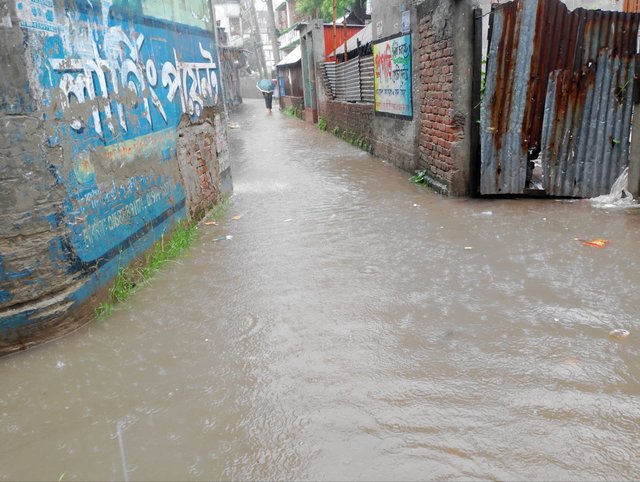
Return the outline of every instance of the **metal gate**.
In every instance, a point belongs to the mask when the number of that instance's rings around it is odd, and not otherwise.
[[[628,164],[638,32],[640,15],[636,14],[577,9],[571,12],[558,0],[516,0],[497,7],[493,10],[490,23],[487,69],[481,116],[481,194],[517,194],[535,192],[553,196],[590,197],[609,192],[615,180]]]

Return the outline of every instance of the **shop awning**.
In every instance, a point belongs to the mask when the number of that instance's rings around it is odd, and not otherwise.
[[[286,57],[277,64],[277,67],[291,65],[301,61],[301,46],[299,45],[293,49]]]

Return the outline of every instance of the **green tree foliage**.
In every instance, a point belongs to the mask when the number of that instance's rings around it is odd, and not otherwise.
[[[296,6],[297,11],[302,14],[310,16],[312,18],[322,18],[328,22],[332,20],[333,3],[332,0],[298,0]],[[345,9],[351,10],[356,2],[356,0],[337,0],[337,17],[339,18],[345,14]]]

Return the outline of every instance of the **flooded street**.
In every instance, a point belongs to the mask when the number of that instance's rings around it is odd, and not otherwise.
[[[275,113],[268,117],[260,101],[248,101],[232,118],[239,128],[230,130],[235,194],[228,214],[219,226],[201,226],[199,240],[186,256],[162,270],[154,280],[104,321],[95,322],[65,338],[0,361],[0,480],[103,480],[124,478],[121,447],[130,480],[227,479],[357,479],[361,480],[464,479],[640,479],[640,309],[640,210],[600,210],[583,201],[446,199],[408,181],[409,175],[303,122]],[[583,245],[574,238],[611,240],[604,249]],[[608,333],[616,328],[630,330],[627,340],[614,340]]]

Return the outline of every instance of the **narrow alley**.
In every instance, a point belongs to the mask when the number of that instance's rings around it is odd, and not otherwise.
[[[640,364],[638,304],[640,269],[637,253],[640,210],[595,209],[590,203],[525,199],[479,200],[444,198],[409,182],[407,174],[304,122],[276,113],[267,116],[261,101],[247,101],[231,118],[238,128],[230,130],[235,192],[228,213],[218,227],[200,224],[197,245],[103,321],[94,322],[64,338],[5,359],[0,366],[3,389],[0,399],[0,479],[62,480],[299,479],[551,479],[640,478],[637,429],[640,418]],[[574,238],[611,240],[605,249],[584,245]],[[630,338],[617,341],[608,335],[614,329],[630,330]]]

